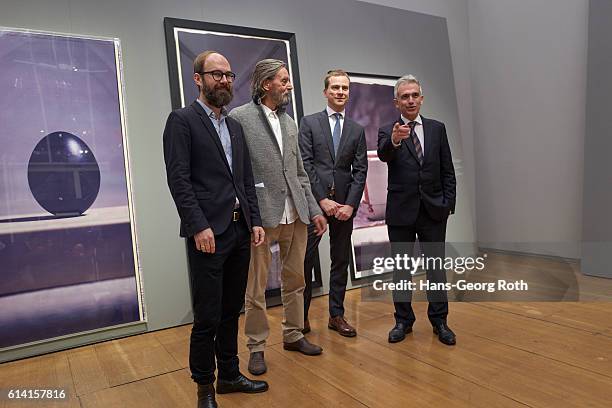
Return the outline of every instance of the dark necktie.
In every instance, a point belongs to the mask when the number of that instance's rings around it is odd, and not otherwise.
[[[334,150],[334,154],[337,155],[339,145],[341,136],[341,130],[340,121],[342,117],[342,113],[335,113],[332,115],[336,118],[336,122],[333,130],[332,137]]]
[[[423,165],[423,152],[421,144],[415,130],[415,127],[417,123],[416,121],[412,121],[407,124],[410,128],[410,136],[416,152],[418,161],[421,166]]]

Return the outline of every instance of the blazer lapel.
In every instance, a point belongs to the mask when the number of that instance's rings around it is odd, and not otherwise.
[[[341,134],[341,137],[338,149],[337,157],[341,157],[341,153],[346,144],[347,143],[348,143],[347,139],[350,137],[352,129],[351,123],[344,116],[344,121]]]
[[[212,139],[216,146],[228,171],[231,173],[229,164],[226,157],[220,138],[211,120],[207,115],[206,112],[198,102],[194,101],[192,107],[200,117],[200,118],[207,129],[209,137]],[[233,142],[232,144],[232,150],[233,148]]]
[[[404,143],[401,144],[408,146],[407,147],[408,149],[418,163],[418,159],[414,145],[411,138],[409,137],[408,139],[405,139]],[[404,123],[400,116],[399,123],[402,124]]]
[[[335,162],[335,153],[334,151],[332,135],[330,127],[328,115],[326,110],[324,110],[319,117],[320,124],[328,146],[329,151],[333,161]]]
[[[279,121],[281,130],[281,134],[283,145],[283,162],[290,157],[291,146],[287,138],[288,132],[287,134],[286,117],[286,113],[284,113],[279,116]]]
[[[233,125],[229,125],[231,123],[226,116],[226,122],[230,136],[232,153],[232,177],[235,173],[236,169],[236,163],[242,158],[239,158],[239,142],[235,136],[235,130]]]
[[[279,145],[273,130],[272,129],[269,121],[266,115],[262,105],[255,105],[259,113],[260,119],[261,120],[262,120],[265,125],[264,125],[268,131],[268,135],[272,140],[273,145],[276,146],[278,152],[282,157],[282,153]],[[282,124],[281,126],[281,131],[282,129]],[[279,120],[280,122],[280,117]]]
[[[423,126],[424,144],[424,150],[423,165],[427,162],[430,154],[432,142],[431,137],[432,139],[431,128],[431,122],[427,119],[421,116]]]

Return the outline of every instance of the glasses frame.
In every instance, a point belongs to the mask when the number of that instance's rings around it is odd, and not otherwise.
[[[209,71],[197,72],[201,75],[210,74],[215,81],[220,82],[225,75],[227,82],[232,82],[236,79],[236,75],[235,73],[231,71],[223,72],[219,70],[212,70],[214,71]]]

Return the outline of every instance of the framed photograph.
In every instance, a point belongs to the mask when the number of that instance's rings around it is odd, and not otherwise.
[[[196,56],[206,50],[218,51],[227,58],[236,77],[234,83],[234,97],[227,110],[251,101],[251,90],[250,85],[253,69],[256,63],[262,59],[273,58],[286,62],[293,87],[292,104],[287,107],[287,112],[298,124],[303,114],[295,34],[269,30],[171,18],[164,18],[172,107],[175,109],[187,106],[198,97],[198,90],[193,79],[193,62]]]
[[[378,128],[398,119],[400,115],[394,105],[394,87],[397,77],[378,75],[354,73],[349,73],[351,82],[350,87],[350,98],[346,110],[346,115],[365,127],[367,149],[368,171],[363,197],[355,217],[352,237],[353,251],[353,257],[351,265],[351,277],[353,281],[373,276],[373,261],[374,257],[389,256],[391,252],[385,221],[385,216],[387,189],[387,165],[378,158],[377,151]]]
[[[164,18],[171,96],[173,109],[185,107],[198,97],[198,90],[193,79],[193,62],[196,56],[207,49],[217,51],[227,58],[236,77],[234,84],[234,97],[227,110],[248,103],[251,99],[251,89],[250,85],[254,66],[258,61],[268,58],[278,59],[286,62],[293,87],[292,103],[287,109],[287,113],[298,123],[303,114],[295,34],[270,30],[172,18]],[[280,279],[281,263],[278,245],[274,242],[271,246],[272,257],[266,295],[270,297],[280,296]],[[314,269],[313,288],[322,286],[320,263],[317,262]]]
[[[0,277],[0,349],[13,347],[144,320],[132,202],[124,109],[120,40],[0,28],[0,142],[2,149],[0,156]]]

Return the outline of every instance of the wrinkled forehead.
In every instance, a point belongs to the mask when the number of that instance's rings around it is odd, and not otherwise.
[[[274,78],[276,78],[274,79],[284,80],[289,78],[289,74],[287,69],[284,67],[277,72]]]

